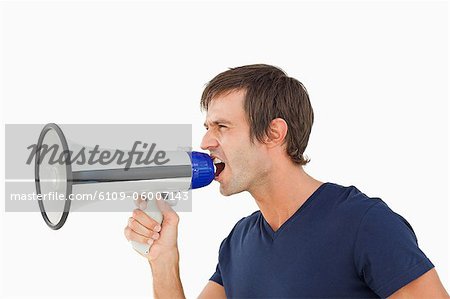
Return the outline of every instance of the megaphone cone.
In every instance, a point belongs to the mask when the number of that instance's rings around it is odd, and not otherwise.
[[[98,163],[89,165],[85,162],[83,170],[81,163],[75,163],[75,151],[70,148],[75,146],[68,143],[61,128],[53,123],[49,123],[42,130],[36,147],[35,166],[35,182],[37,194],[41,196],[55,194],[60,196],[63,200],[38,200],[40,210],[46,224],[51,228],[55,230],[59,229],[65,224],[70,210],[81,208],[86,202],[71,200],[71,195],[78,192],[115,191],[120,190],[124,192],[142,191],[155,192],[167,192],[182,191],[199,188],[210,184],[214,177],[214,165],[209,155],[200,152],[168,151],[164,152],[165,163],[161,165],[141,166],[133,166],[129,162],[125,166],[119,165],[115,166]],[[161,224],[162,216],[154,203],[149,204],[145,212]],[[148,253],[149,245],[132,242],[135,250],[144,255]],[[97,147],[97,152],[101,152]]]

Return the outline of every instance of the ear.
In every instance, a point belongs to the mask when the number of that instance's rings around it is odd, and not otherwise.
[[[287,134],[288,128],[287,124],[285,120],[281,118],[276,118],[271,121],[267,130],[265,142],[267,146],[272,147],[283,144],[284,141]]]

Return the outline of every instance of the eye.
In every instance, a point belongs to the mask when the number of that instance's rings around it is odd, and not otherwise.
[[[227,126],[219,124],[218,127],[221,128],[227,128]]]

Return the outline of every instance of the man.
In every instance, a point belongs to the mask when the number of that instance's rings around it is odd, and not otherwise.
[[[216,180],[220,183],[220,192],[226,196],[247,191],[253,196],[260,210],[240,220],[221,244],[217,268],[199,298],[253,298],[257,297],[290,298],[449,298],[431,262],[419,248],[412,228],[406,220],[394,212],[379,198],[370,198],[353,186],[345,187],[329,182],[321,182],[308,175],[302,168],[308,161],[303,155],[309,139],[314,117],[307,91],[299,81],[289,77],[280,69],[267,65],[250,65],[231,69],[220,74],[210,81],[202,94],[201,105],[207,112],[205,124],[207,131],[202,141],[201,148],[209,151],[217,166]],[[125,230],[126,239],[152,244],[148,257],[153,276],[155,298],[185,298],[179,275],[177,236],[178,215],[164,202],[158,202],[164,218],[161,226],[140,210],[135,210]]]

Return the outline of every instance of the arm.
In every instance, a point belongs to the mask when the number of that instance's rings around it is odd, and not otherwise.
[[[152,270],[153,282],[154,298],[163,298],[184,299],[185,297],[184,292],[179,273],[179,259],[178,250],[176,249],[172,252],[165,252],[157,258],[148,260]]]
[[[143,243],[147,243],[152,245],[148,254],[147,258],[152,271],[154,296],[156,298],[171,298],[176,299],[185,297],[179,273],[179,255],[177,243],[177,234],[179,218],[176,212],[167,204],[162,200],[158,200],[157,204],[163,216],[163,221],[160,226],[155,220],[139,209],[133,210],[133,216],[129,218],[128,226],[125,229],[125,235],[127,239]]]
[[[448,294],[444,288],[441,282],[435,269],[432,269],[427,272],[421,276],[398,290],[389,297],[389,299],[415,298],[450,298]]]
[[[175,211],[163,201],[158,201],[158,206],[163,216],[163,222],[160,226],[157,222],[142,211],[138,209],[133,211],[133,216],[129,218],[128,226],[125,229],[125,235],[127,239],[143,243],[148,243],[152,244],[147,258],[152,271],[154,296],[156,298],[171,298],[176,299],[181,298],[185,298],[184,292],[179,273],[179,254],[177,244],[177,233],[179,218]],[[202,292],[198,297],[202,299],[215,298],[226,298],[224,288],[215,282],[209,281]]]

